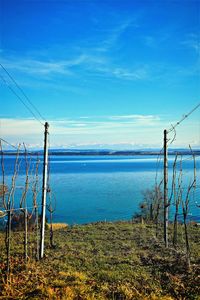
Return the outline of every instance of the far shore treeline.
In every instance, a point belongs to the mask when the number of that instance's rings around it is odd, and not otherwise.
[[[70,149],[62,150],[58,149],[52,150],[53,149],[49,150],[49,155],[65,156],[84,155],[96,155],[101,156],[99,155],[118,156],[126,156],[147,155],[159,155],[161,154],[160,150],[155,149],[153,150],[101,150],[95,150],[91,149],[85,150],[68,150]],[[168,155],[177,155],[175,154],[182,155],[191,155],[191,151],[187,149],[169,149],[168,151]],[[27,151],[27,154],[34,155],[41,155],[43,154],[43,150],[35,150],[33,151]],[[3,151],[4,155],[16,155],[17,151],[9,150],[5,150]],[[194,155],[200,155],[200,150],[196,149],[192,149]],[[24,155],[24,151],[19,151],[19,155]]]

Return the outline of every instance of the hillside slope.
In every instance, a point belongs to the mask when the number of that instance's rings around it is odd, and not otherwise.
[[[191,299],[200,299],[200,244],[199,237],[200,229],[191,225],[189,229],[191,244],[191,271],[186,268],[183,244],[184,238],[181,225],[179,226],[180,248],[175,251],[171,245],[168,250],[164,248],[161,237],[162,230],[159,238],[155,238],[155,230],[153,225],[132,224],[128,222],[118,222],[114,223],[99,223],[83,225],[76,225],[54,231],[54,248],[49,248],[49,235],[46,236],[45,257],[41,262],[36,262],[30,258],[25,268],[23,257],[22,233],[13,233],[12,246],[12,271],[9,284],[4,278],[5,262],[4,235],[0,235],[0,249],[3,254],[1,261],[1,282],[0,299],[98,299]],[[30,256],[34,256],[33,243],[34,235],[29,240],[29,250]]]

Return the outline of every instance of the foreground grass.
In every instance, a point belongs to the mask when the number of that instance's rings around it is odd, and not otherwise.
[[[53,223],[52,225],[52,229],[53,231],[63,229],[65,229],[69,226],[65,223]],[[51,225],[49,224],[47,224],[47,229],[50,229],[51,227]]]
[[[1,266],[0,299],[6,299],[111,299],[161,299],[165,300],[180,299],[200,299],[200,254],[199,250],[200,242],[199,237],[200,229],[193,226],[189,228],[191,244],[191,269],[187,271],[183,249],[184,237],[181,226],[179,226],[180,248],[175,250],[170,245],[169,249],[165,249],[160,239],[155,237],[155,230],[152,226],[148,226],[126,222],[118,222],[114,223],[99,223],[61,228],[54,232],[54,247],[50,248],[47,233],[45,249],[45,258],[39,263],[30,258],[26,266],[23,259],[22,233],[13,234],[12,248],[11,275],[7,283],[4,273],[5,267],[5,251],[3,241],[4,235],[0,235],[0,249],[3,256],[0,262]],[[29,246],[30,257],[35,254],[32,248],[35,236],[33,234]]]

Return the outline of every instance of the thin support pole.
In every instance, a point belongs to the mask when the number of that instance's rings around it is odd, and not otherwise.
[[[9,278],[10,270],[10,258],[11,242],[11,216],[12,218],[11,211],[11,206],[9,202],[8,205],[8,218],[6,232],[6,239],[7,261],[7,279]]]
[[[24,254],[25,262],[27,262],[28,256],[28,217],[27,208],[25,208],[24,211],[24,227],[25,231],[24,240]]]
[[[38,222],[38,208],[36,205],[35,210],[35,222],[36,238],[36,259],[38,262],[39,258],[39,236],[38,227],[39,229]]]
[[[43,179],[42,198],[42,204],[41,223],[40,242],[40,259],[42,259],[44,255],[44,244],[45,226],[46,208],[46,201],[47,183],[47,178],[48,160],[48,129],[49,125],[46,121],[45,123],[44,142],[44,151],[43,170]]]
[[[167,130],[164,130],[164,237],[165,247],[168,248],[168,223],[169,211],[168,194],[168,157],[167,140]]]

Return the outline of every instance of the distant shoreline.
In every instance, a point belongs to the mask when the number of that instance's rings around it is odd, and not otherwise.
[[[159,150],[115,150],[117,151],[111,150],[61,150],[63,151],[57,150],[50,150],[48,155],[61,156],[140,156],[138,155],[144,156],[151,155],[153,156],[162,154],[164,153]],[[175,154],[184,155],[191,155],[192,153],[188,149],[169,149],[168,152],[169,155],[177,155]],[[43,153],[42,149],[37,151],[28,151],[27,154],[34,156],[40,155],[44,154]],[[6,150],[8,151],[3,151],[3,154],[13,156],[11,155],[16,155],[17,151],[16,151]],[[194,149],[192,154],[199,155],[200,155],[200,150],[199,150]],[[19,155],[24,155],[24,151],[20,150]]]

